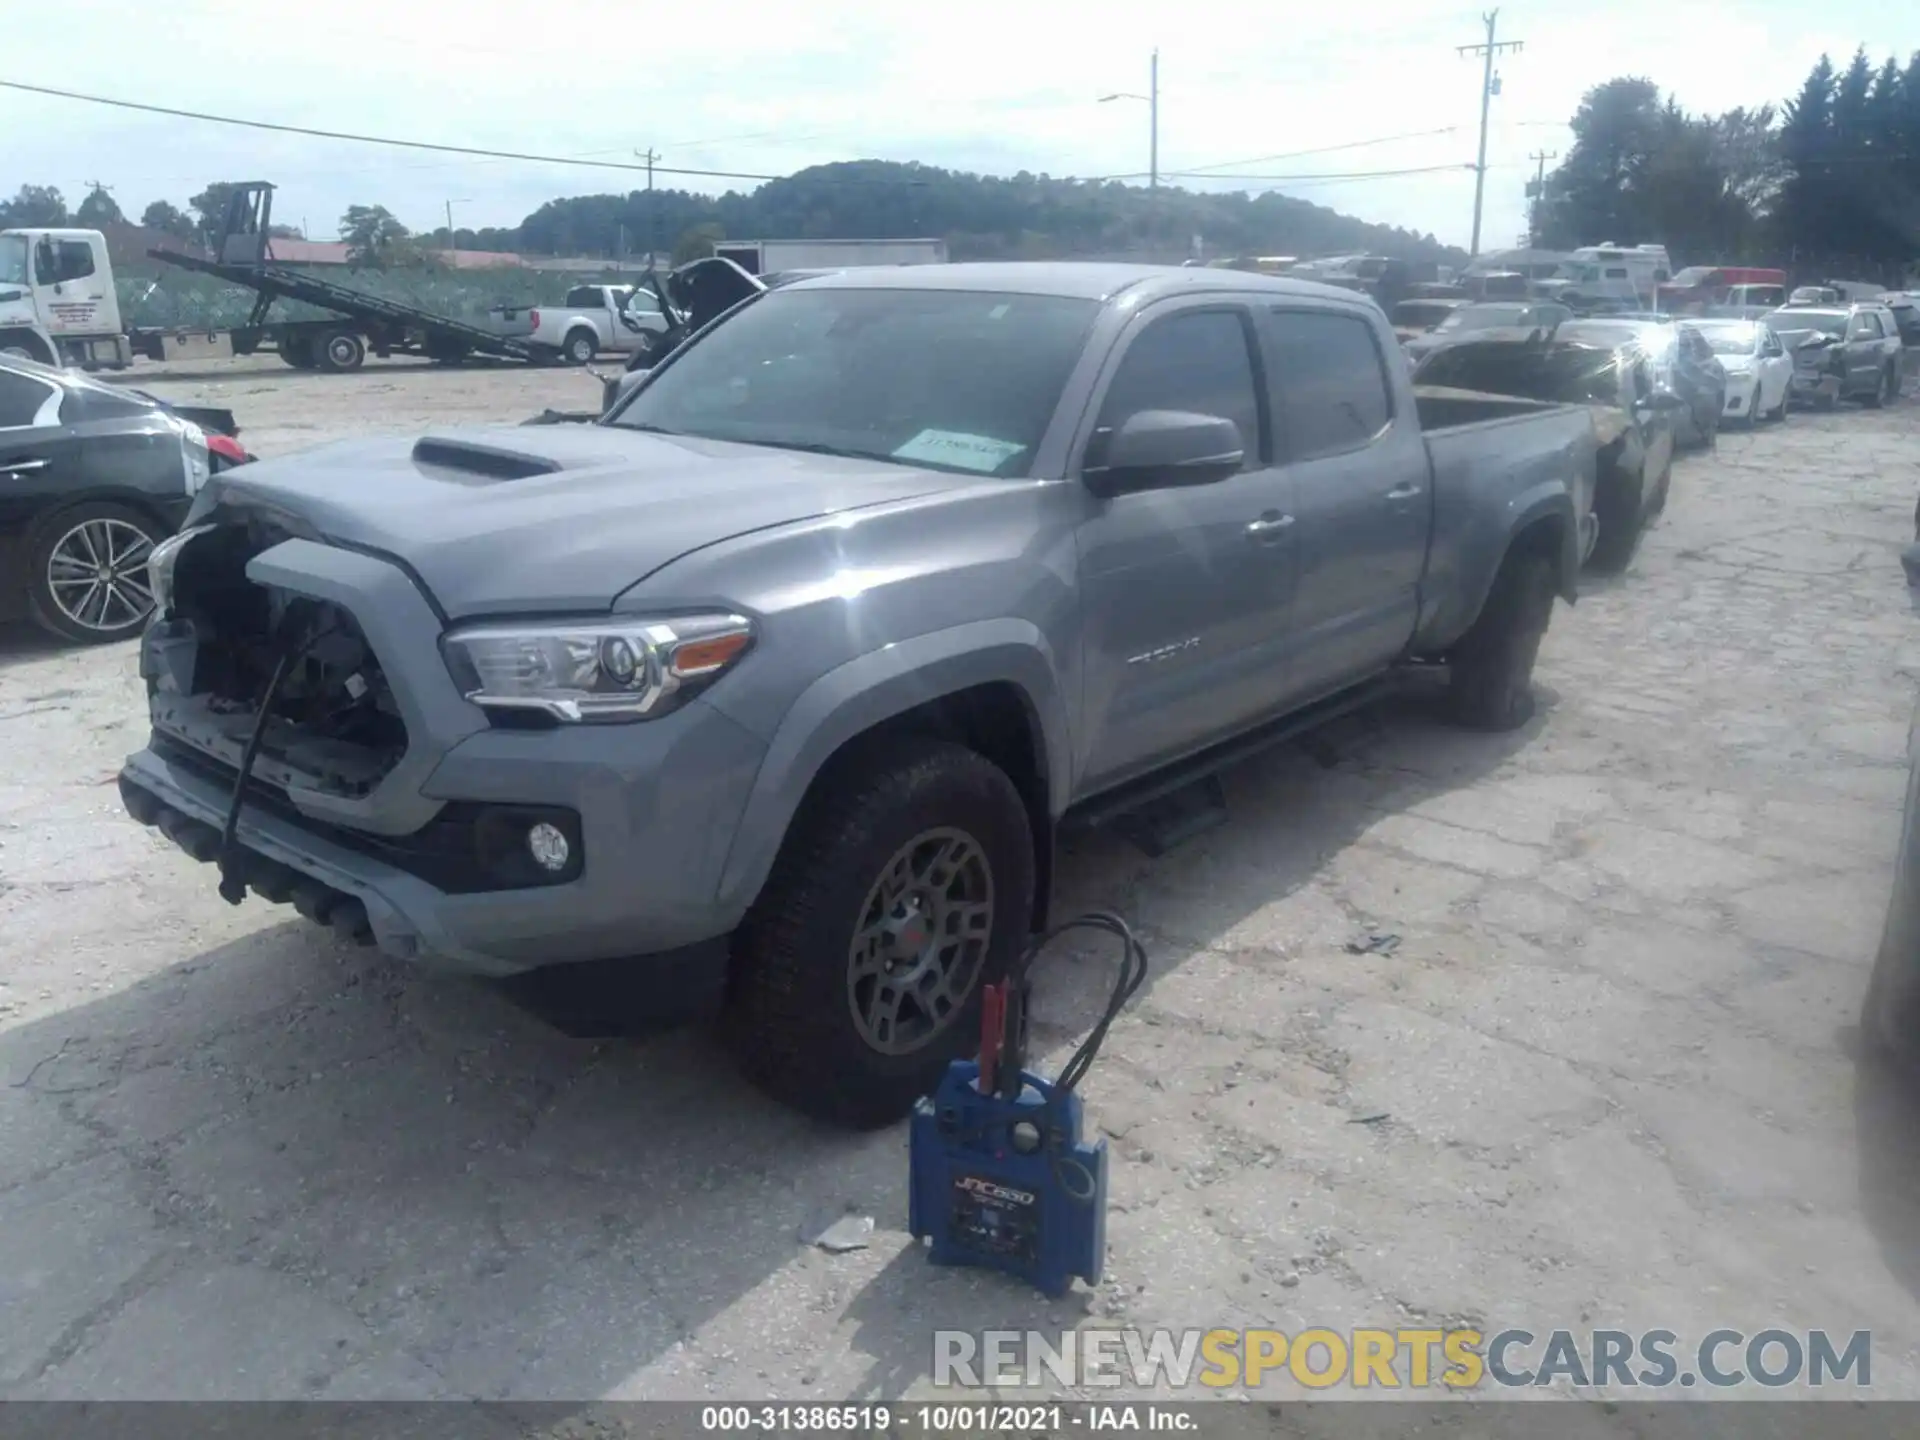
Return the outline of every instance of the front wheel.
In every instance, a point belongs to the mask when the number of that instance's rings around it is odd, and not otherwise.
[[[791,830],[764,889],[735,938],[725,1029],[740,1068],[761,1089],[815,1118],[861,1129],[892,1123],[938,1085],[950,1061],[976,1053],[981,986],[1005,974],[1028,934],[1036,879],[1032,834],[1023,800],[1006,774],[972,750],[945,742],[907,739],[847,757],[822,776]]]
[[[109,501],[78,505],[50,516],[37,526],[29,541],[32,617],[41,628],[60,638],[86,644],[104,644],[138,635],[152,614],[154,604],[145,562],[167,531],[138,511]]]
[[[1594,513],[1598,528],[1598,535],[1589,558],[1590,567],[1599,573],[1614,573],[1625,569],[1638,546],[1646,521],[1642,507],[1644,476],[1626,476],[1617,472],[1610,476],[1603,476],[1594,497]]]
[[[1520,728],[1534,715],[1535,703],[1531,678],[1541,644],[1548,629],[1557,587],[1553,560],[1542,553],[1524,551],[1507,555],[1478,618],[1450,655],[1449,706],[1458,722],[1475,729],[1499,732]]]

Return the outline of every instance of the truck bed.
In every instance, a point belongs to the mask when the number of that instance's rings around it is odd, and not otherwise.
[[[480,354],[509,359],[532,360],[532,349],[525,343],[478,326],[345,287],[319,277],[283,267],[232,263],[205,259],[157,247],[148,251],[150,257],[177,267],[214,276],[258,293],[267,300],[282,296],[334,312],[346,318],[385,325],[398,330],[418,330],[435,339]]]

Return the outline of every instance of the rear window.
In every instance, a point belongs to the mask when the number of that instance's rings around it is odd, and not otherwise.
[[[579,287],[568,292],[564,302],[564,308],[587,309],[603,309],[605,304],[602,291],[594,287]]]
[[[41,410],[56,393],[55,387],[39,380],[10,370],[0,369],[0,428],[23,428],[33,426]]]
[[[1579,404],[1619,405],[1618,352],[1589,346],[1557,345],[1545,347],[1512,343],[1464,343],[1435,352],[1422,362],[1413,376],[1419,385],[1465,389],[1535,400]]]
[[[787,288],[756,298],[670,360],[610,420],[610,424],[713,439],[838,454],[982,475],[1025,478],[1100,306],[1096,300],[980,291]]]
[[[1274,408],[1287,459],[1301,462],[1362,447],[1385,429],[1391,417],[1391,397],[1381,356],[1370,325],[1356,316],[1322,312],[1275,310],[1267,318],[1276,369],[1270,380]]]

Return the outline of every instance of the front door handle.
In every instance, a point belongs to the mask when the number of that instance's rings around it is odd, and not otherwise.
[[[1257,542],[1267,542],[1273,540],[1294,524],[1294,516],[1270,511],[1246,526],[1246,532],[1249,538]]]
[[[1415,484],[1406,484],[1387,491],[1384,498],[1396,501],[1414,498],[1423,493],[1423,486]]]
[[[46,469],[50,462],[44,458],[26,458],[0,464],[0,472],[9,473],[27,473]]]

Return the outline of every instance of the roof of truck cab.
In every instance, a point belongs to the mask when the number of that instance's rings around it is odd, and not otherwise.
[[[1102,262],[973,262],[935,265],[856,267],[781,287],[793,290],[837,288],[980,291],[1090,299],[1108,301],[1126,293],[1148,299],[1203,292],[1259,292],[1285,297],[1357,300],[1355,291],[1319,283],[1233,270]]]

